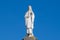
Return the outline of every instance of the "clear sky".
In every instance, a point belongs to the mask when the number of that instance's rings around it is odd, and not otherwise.
[[[0,0],[0,40],[20,40],[25,37],[26,33],[26,29],[25,25],[24,16],[26,12],[28,9],[28,5],[31,5],[35,14],[35,21],[34,28],[35,26],[34,30],[34,34],[36,38],[37,36],[38,40],[60,40],[60,4],[59,0]]]

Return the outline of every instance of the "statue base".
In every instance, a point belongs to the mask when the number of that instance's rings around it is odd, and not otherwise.
[[[33,36],[29,37],[28,34],[26,37],[21,40],[36,40],[38,39]]]

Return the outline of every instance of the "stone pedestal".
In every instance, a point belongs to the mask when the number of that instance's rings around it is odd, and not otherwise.
[[[30,36],[27,36],[21,40],[37,40],[37,38],[33,36],[29,37]]]

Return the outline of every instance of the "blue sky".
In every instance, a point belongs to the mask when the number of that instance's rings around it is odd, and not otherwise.
[[[26,29],[25,25],[24,16],[26,12],[28,9],[28,5],[31,5],[35,14],[35,19],[34,30],[34,34],[36,38],[37,36],[38,40],[60,40],[60,4],[59,0],[0,0],[0,40],[20,40],[25,37],[26,33]]]

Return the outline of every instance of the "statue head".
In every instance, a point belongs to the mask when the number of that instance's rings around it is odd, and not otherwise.
[[[32,8],[30,4],[28,7],[29,12],[30,11],[32,11]]]

